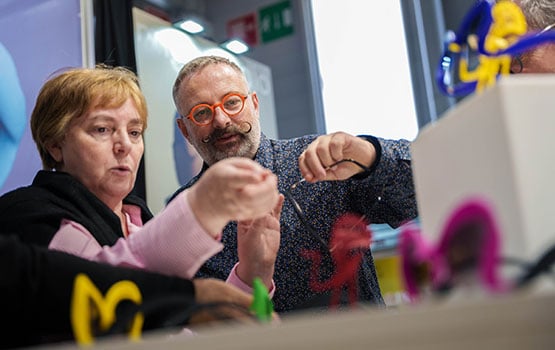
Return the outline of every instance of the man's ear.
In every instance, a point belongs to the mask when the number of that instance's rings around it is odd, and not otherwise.
[[[60,143],[52,143],[54,144],[49,144],[45,146],[48,152],[53,159],[58,163],[62,163],[63,161],[63,155]]]
[[[254,108],[255,108],[256,114],[258,117],[259,115],[259,102],[258,97],[256,93],[257,92],[252,92],[251,96]]]
[[[519,57],[515,57],[511,60],[510,67],[510,72],[513,73],[522,73],[523,69],[523,66],[522,57],[518,56]]]
[[[186,126],[182,118],[180,117],[179,116],[176,120],[178,126],[183,136],[188,140],[189,140],[189,134]]]

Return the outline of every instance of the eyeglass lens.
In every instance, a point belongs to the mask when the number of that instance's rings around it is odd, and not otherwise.
[[[213,120],[215,112],[215,107],[221,107],[222,110],[226,115],[231,116],[237,115],[243,109],[245,97],[238,94],[230,94],[225,96],[223,100],[219,103],[215,104],[211,106],[206,104],[201,104],[194,107],[191,112],[191,115],[195,122],[202,124],[209,124]]]

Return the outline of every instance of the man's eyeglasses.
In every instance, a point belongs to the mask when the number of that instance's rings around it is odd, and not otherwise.
[[[230,93],[225,95],[221,101],[212,105],[206,104],[199,104],[193,107],[190,112],[185,118],[189,119],[198,126],[205,126],[211,124],[214,118],[216,107],[220,107],[223,112],[229,117],[233,117],[241,113],[245,105],[245,101],[249,95],[243,95],[236,93]]]
[[[543,34],[544,33],[552,30],[555,29],[555,23],[553,23],[547,26],[543,29],[541,30],[539,34]]]
[[[284,191],[285,197],[289,199],[293,205],[294,209],[302,223],[313,237],[321,244],[324,251],[329,251],[328,243],[324,241],[317,231],[310,223],[304,212],[294,197],[292,192],[297,186],[306,181],[304,178],[292,184],[289,189]],[[350,162],[356,165],[364,171],[370,171],[370,168],[353,159],[347,158],[338,161],[325,168],[326,172],[327,171],[341,163]]]

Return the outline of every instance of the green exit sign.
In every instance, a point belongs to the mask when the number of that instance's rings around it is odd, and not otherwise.
[[[293,17],[292,13],[291,2],[288,0],[260,9],[259,12],[259,26],[261,42],[266,43],[279,38],[293,34]]]

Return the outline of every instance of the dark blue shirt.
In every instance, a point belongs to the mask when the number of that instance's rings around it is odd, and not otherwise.
[[[315,183],[301,183],[292,192],[308,219],[323,239],[327,243],[331,227],[335,219],[343,213],[352,212],[364,215],[373,223],[389,223],[393,228],[417,216],[417,210],[410,161],[410,143],[406,140],[386,140],[368,136],[362,136],[377,146],[378,156],[377,162],[369,172],[359,174],[345,181],[327,181]],[[333,263],[319,242],[307,230],[294,210],[291,201],[286,198],[281,214],[281,241],[275,267],[274,278],[276,289],[273,300],[276,311],[282,312],[327,305],[327,297],[312,291],[309,285],[311,262],[299,254],[303,250],[319,250],[323,252],[323,262],[320,268],[321,281],[327,280],[334,271]],[[298,166],[298,158],[303,151],[318,135],[310,135],[287,140],[272,140],[263,135],[255,160],[278,176],[278,188],[282,193],[301,178]],[[222,240],[224,247],[223,251],[208,260],[198,272],[198,277],[215,277],[225,280],[237,260],[236,222],[231,222],[224,229]],[[378,282],[371,252],[369,249],[360,268],[358,297],[361,301],[376,305],[384,305]],[[176,192],[173,196],[194,184],[206,169],[206,165],[199,174]]]

